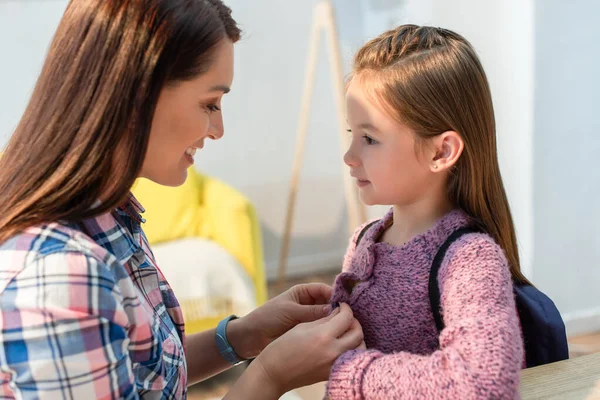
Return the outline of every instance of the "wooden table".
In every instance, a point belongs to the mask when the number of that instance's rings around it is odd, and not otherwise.
[[[596,383],[600,378],[600,353],[596,353],[589,355],[575,358],[563,361],[532,368],[526,369],[521,372],[521,381],[520,392],[522,400],[533,399],[553,399],[568,400],[575,399],[580,400],[584,399],[589,395]]]

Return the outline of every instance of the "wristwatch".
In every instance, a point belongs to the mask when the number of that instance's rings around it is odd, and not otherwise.
[[[215,338],[218,350],[223,358],[232,365],[237,365],[246,360],[240,357],[239,357],[229,342],[226,335],[226,329],[229,322],[238,318],[237,316],[232,315],[224,319],[219,322],[216,329]]]

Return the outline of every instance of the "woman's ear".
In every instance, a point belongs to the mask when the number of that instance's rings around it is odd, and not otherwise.
[[[432,172],[437,172],[451,169],[457,162],[464,149],[464,142],[461,136],[456,131],[446,131],[432,139],[432,156],[430,160],[430,168]]]

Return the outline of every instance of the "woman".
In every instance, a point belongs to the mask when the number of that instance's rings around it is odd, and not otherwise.
[[[71,0],[59,26],[29,104],[0,161],[0,300],[1,304],[0,397],[37,398],[185,398],[187,385],[207,378],[244,359],[255,358],[226,398],[274,399],[290,389],[327,379],[332,362],[343,352],[363,346],[361,328],[346,305],[329,315],[330,286],[313,284],[295,287],[244,317],[222,320],[217,329],[185,337],[183,317],[174,295],[155,262],[141,227],[143,208],[129,192],[135,178],[144,177],[164,185],[182,185],[197,149],[202,149],[206,139],[216,140],[224,136],[220,100],[230,89],[233,77],[233,46],[241,34],[227,7],[219,0]]]

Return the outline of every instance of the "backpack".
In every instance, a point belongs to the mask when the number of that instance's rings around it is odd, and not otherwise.
[[[559,312],[552,300],[542,292],[531,285],[513,281],[516,305],[520,321],[524,343],[526,359],[526,368],[532,367],[568,359],[568,345],[565,325]],[[438,332],[443,331],[444,325],[441,313],[440,294],[437,276],[446,252],[451,245],[462,236],[471,233],[483,233],[479,229],[472,227],[465,227],[454,231],[442,245],[435,256],[430,272],[428,289],[431,307]],[[356,241],[357,246],[367,230],[379,220],[376,220],[366,225],[359,234]]]

